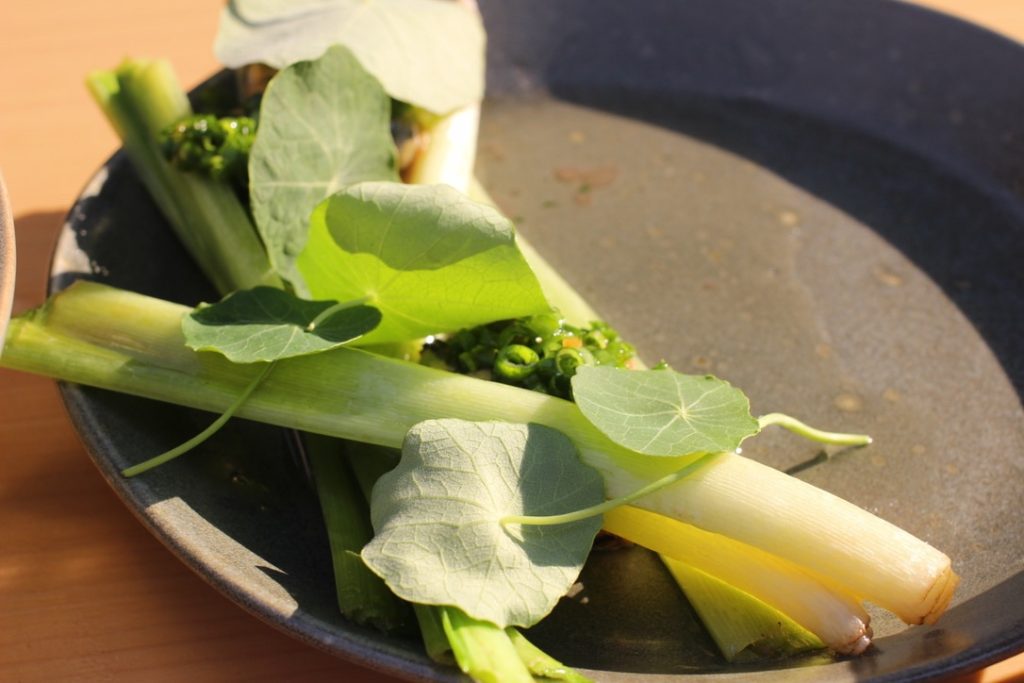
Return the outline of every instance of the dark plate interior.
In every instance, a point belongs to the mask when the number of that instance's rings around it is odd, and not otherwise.
[[[962,23],[898,3],[700,0],[632,3],[521,1],[481,3],[491,37],[489,87],[479,156],[481,177],[523,233],[651,359],[665,358],[682,371],[714,372],[745,388],[758,412],[784,410],[820,425],[872,432],[877,444],[808,469],[818,450],[783,434],[764,435],[747,451],[897,523],[949,553],[964,581],[950,613],[936,626],[907,629],[884,614],[875,614],[876,646],[861,659],[835,661],[818,656],[769,666],[726,666],[654,558],[639,549],[595,554],[583,574],[583,590],[530,633],[549,652],[606,680],[662,680],[661,675],[770,680],[914,679],[978,666],[1024,648],[1024,521],[1019,513],[1024,435],[1020,396],[1024,383],[1024,215],[1020,201],[1024,181],[1024,51],[1017,45]],[[210,418],[202,413],[73,386],[63,387],[68,409],[101,470],[128,505],[175,553],[226,594],[264,619],[321,648],[412,679],[453,680],[457,677],[426,662],[413,638],[385,638],[347,623],[335,614],[326,541],[313,496],[283,432],[237,420],[197,453],[126,483],[115,472],[200,430]],[[122,157],[114,156],[75,204],[54,258],[53,289],[84,276],[190,304],[213,294],[171,235]]]

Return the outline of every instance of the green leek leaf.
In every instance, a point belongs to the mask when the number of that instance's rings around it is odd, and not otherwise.
[[[596,504],[604,500],[603,483],[598,471],[581,463],[571,442],[560,431],[534,424],[432,420],[416,424],[407,434],[400,465],[380,479],[372,494],[371,516],[376,536],[361,552],[365,562],[401,597],[415,603],[455,606],[475,618],[501,626],[531,626],[546,615],[577,578],[601,523],[600,516],[558,526],[501,525],[505,516],[561,514]]]
[[[580,367],[572,380],[573,395],[579,408],[591,423],[617,444],[643,454],[659,456],[679,456],[691,453],[727,451],[735,450],[743,440],[759,431],[758,421],[750,415],[749,402],[743,392],[724,381],[709,375],[700,376],[686,375],[670,370],[632,371],[605,366],[601,367]]]
[[[399,342],[432,334],[547,311],[548,305],[536,279],[516,245],[513,224],[493,208],[474,202],[446,185],[412,186],[395,183],[365,182],[347,188],[323,201],[312,214],[308,244],[296,263],[313,297],[343,300],[364,299],[381,309],[384,318],[378,328],[360,340],[360,344]]]
[[[268,287],[258,287],[233,293],[217,304],[202,305],[183,318],[182,329],[189,347],[198,351],[217,351],[236,363],[263,362],[322,352],[354,340],[372,330],[382,320],[378,309],[359,303],[342,307],[333,301],[304,301],[282,290]]]

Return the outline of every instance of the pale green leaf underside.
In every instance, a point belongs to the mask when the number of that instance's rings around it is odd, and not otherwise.
[[[364,344],[403,341],[441,332],[546,311],[549,307],[536,279],[516,245],[513,224],[493,208],[472,201],[447,186],[420,186],[371,182],[354,185],[325,200],[312,214],[308,244],[296,263],[312,297],[345,300],[365,298],[382,311],[384,318],[379,327],[358,342]]]
[[[733,451],[747,437],[757,433],[759,424],[750,414],[748,400],[742,391],[715,377],[686,375],[669,370],[632,371],[609,367],[581,367],[572,380],[573,395],[581,411],[597,428],[621,446],[643,454],[662,456],[676,456],[699,452]]]
[[[268,287],[259,287],[231,294],[219,303],[201,306],[183,318],[182,327],[188,347],[198,351],[217,351],[235,363],[267,362],[285,358],[322,352],[349,342],[369,332],[380,322],[381,313],[371,306],[355,305],[337,310],[309,330],[308,325],[337,302],[330,301],[304,301],[282,290]]]
[[[236,14],[248,23],[259,24],[295,18],[312,12],[321,11],[338,4],[338,0],[231,0],[229,3]]]
[[[278,68],[319,57],[329,46],[340,44],[349,48],[369,72],[377,78],[392,97],[439,114],[479,101],[483,96],[485,34],[479,15],[458,3],[448,0],[282,0],[234,0],[222,12],[214,48],[217,58],[226,66],[233,68],[253,63],[261,63]]]
[[[364,180],[398,180],[395,146],[390,131],[390,100],[376,81],[345,48],[335,46],[314,62],[302,62],[282,71],[271,80],[261,102],[259,130],[249,160],[250,192],[254,220],[273,264],[281,275],[303,290],[303,284],[295,277],[294,260],[306,242],[310,214],[317,204],[343,187]]]
[[[371,514],[376,538],[362,550],[363,559],[399,596],[414,603],[457,606],[472,617],[503,626],[531,626],[546,615],[577,578],[601,523],[600,516],[560,526],[502,526],[498,520],[509,515],[552,515],[581,509],[603,501],[603,482],[597,471],[581,463],[570,440],[558,431],[538,425],[440,420],[418,423],[407,435],[400,466],[380,479],[372,492]]]

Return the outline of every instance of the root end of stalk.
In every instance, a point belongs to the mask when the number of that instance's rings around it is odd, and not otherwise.
[[[953,571],[947,557],[947,563],[936,576],[925,592],[922,599],[915,604],[913,608],[900,611],[893,610],[904,623],[911,625],[931,625],[938,621],[948,608],[951,602],[956,589],[960,581],[960,577]]]
[[[859,629],[855,628],[850,633],[846,641],[838,644],[825,642],[836,654],[847,656],[855,656],[863,654],[873,643],[873,631],[870,625],[870,620],[865,615],[865,619],[860,624]]]
[[[865,652],[872,644],[872,640],[870,628],[868,628],[865,633],[855,640],[842,654],[855,655],[859,655]]]
[[[927,613],[920,619],[919,623],[927,625],[935,623],[948,608],[961,578],[948,567],[937,579],[928,593],[935,596]]]

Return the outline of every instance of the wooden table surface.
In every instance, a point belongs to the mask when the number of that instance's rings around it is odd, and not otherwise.
[[[0,369],[0,681],[116,680],[153,681],[307,680],[384,681],[393,680],[312,649],[272,629],[226,600],[177,561],[135,521],[105,484],[82,449],[51,381]],[[169,57],[185,84],[192,85],[217,68],[210,49],[220,2],[213,0],[178,0],[164,3],[117,0],[66,0],[18,3],[4,0],[0,15],[0,165],[12,199],[18,242],[16,313],[42,302],[49,254],[64,214],[86,178],[118,145],[81,83],[87,70],[111,66],[127,55]],[[924,0],[929,4],[1024,40],[1024,0]],[[994,682],[1024,677],[1023,655],[956,680]]]

